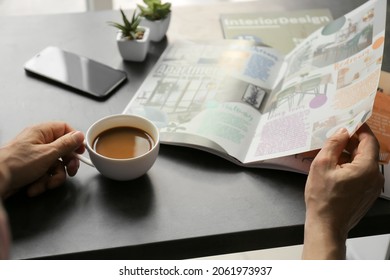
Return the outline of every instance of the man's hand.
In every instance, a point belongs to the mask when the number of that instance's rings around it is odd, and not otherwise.
[[[345,244],[349,230],[355,226],[366,213],[380,194],[384,184],[384,179],[379,169],[379,145],[374,135],[367,125],[363,125],[351,139],[346,129],[342,129],[329,138],[312,163],[306,184],[305,193],[306,211],[305,232],[303,258],[308,259],[340,259],[345,258]]]
[[[0,197],[5,197],[15,192],[22,187],[28,186],[27,190],[29,195],[33,196],[43,192],[47,189],[55,188],[61,185],[66,178],[66,173],[70,176],[75,176],[79,167],[79,161],[72,152],[83,153],[85,149],[83,143],[84,139],[84,135],[80,132],[74,130],[65,123],[59,122],[51,122],[30,127],[25,129],[8,144],[0,149],[0,163],[7,168],[10,176],[9,183],[0,189]]]

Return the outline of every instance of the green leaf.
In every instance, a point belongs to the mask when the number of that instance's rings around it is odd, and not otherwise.
[[[144,2],[147,6],[151,7],[149,6],[153,6],[151,5],[155,3],[157,2],[157,3],[161,1],[155,0],[144,0]]]
[[[169,13],[170,13],[171,3],[166,3],[162,4],[160,0],[144,0],[146,7],[145,7],[141,5],[137,5],[141,12],[141,15],[148,19],[153,21],[162,19],[166,18]]]
[[[118,29],[119,29],[123,36],[124,37],[128,37],[131,39],[136,39],[136,34],[138,31],[138,27],[141,21],[140,14],[139,16],[135,10],[132,16],[131,21],[129,21],[124,12],[121,8],[120,10],[122,17],[123,24],[118,23],[114,22],[108,22],[108,24]]]

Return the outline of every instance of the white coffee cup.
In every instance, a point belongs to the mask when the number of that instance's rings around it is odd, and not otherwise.
[[[81,155],[76,155],[80,160],[85,163],[96,168],[102,175],[108,178],[121,181],[131,180],[139,177],[146,173],[152,166],[156,160],[158,155],[160,142],[158,128],[149,120],[140,116],[123,114],[119,114],[117,115],[113,115],[100,119],[90,126],[86,134],[85,143],[90,159],[87,158]],[[93,149],[93,143],[98,135],[107,130],[116,127],[128,127],[137,128],[146,132],[153,138],[153,145],[149,151],[139,156],[122,159],[109,158],[98,153]]]

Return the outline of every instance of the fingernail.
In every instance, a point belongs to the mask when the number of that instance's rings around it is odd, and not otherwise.
[[[339,129],[336,133],[337,134],[343,134],[348,133],[348,130],[345,128],[343,127]]]

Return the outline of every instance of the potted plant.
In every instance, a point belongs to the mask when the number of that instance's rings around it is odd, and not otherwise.
[[[142,18],[142,25],[150,28],[150,40],[155,42],[161,41],[164,37],[168,29],[170,23],[171,13],[171,3],[167,2],[162,4],[161,0],[143,0],[144,5],[137,4],[141,14]]]
[[[119,31],[117,35],[117,43],[119,51],[124,60],[135,61],[139,62],[144,60],[148,52],[149,46],[150,36],[150,29],[145,26],[140,26],[141,18],[139,14],[134,11],[131,21],[128,20],[122,9],[120,11],[122,16],[123,24],[115,22],[109,22],[110,25],[118,29]]]

